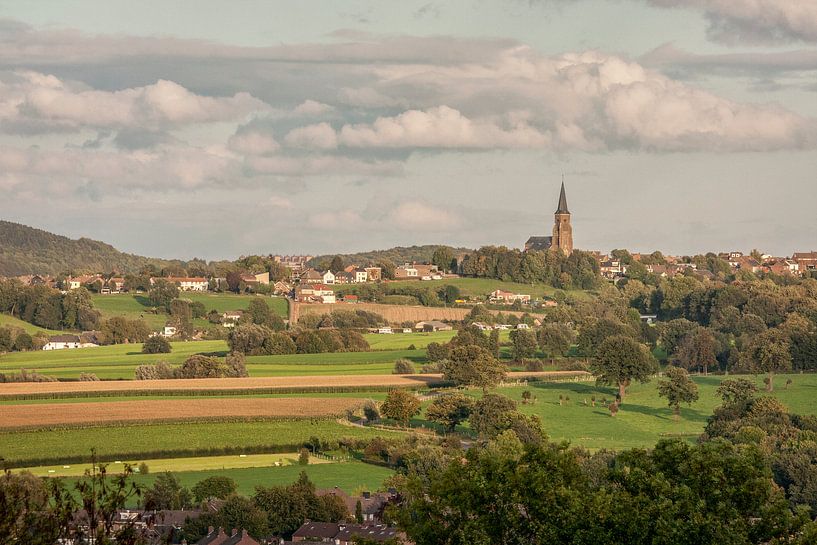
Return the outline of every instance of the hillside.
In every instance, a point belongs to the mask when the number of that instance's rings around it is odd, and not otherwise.
[[[75,274],[98,272],[134,272],[146,265],[153,264],[160,267],[169,262],[163,260],[150,258],[124,253],[105,243],[85,238],[76,240],[20,224],[0,220],[0,276],[13,276],[29,274],[46,274],[55,275],[68,272]]]
[[[397,265],[408,262],[430,262],[434,251],[441,245],[421,245],[423,246],[397,247],[385,250],[379,250],[350,254],[334,254],[319,256],[310,261],[310,265],[325,268],[335,255],[340,255],[345,263],[353,263],[360,264],[377,263],[384,260],[388,260]],[[455,256],[459,256],[466,253],[470,253],[473,250],[466,248],[459,248],[449,247]]]

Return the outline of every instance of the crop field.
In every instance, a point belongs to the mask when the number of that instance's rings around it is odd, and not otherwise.
[[[617,416],[611,417],[608,409],[599,402],[603,399],[614,400],[615,392],[610,388],[596,386],[593,382],[536,382],[525,386],[501,388],[496,391],[518,401],[521,412],[539,415],[550,439],[556,441],[566,440],[589,449],[621,449],[652,446],[662,437],[678,436],[694,441],[703,430],[707,419],[721,402],[715,391],[721,380],[731,377],[709,375],[693,377],[699,388],[700,400],[691,406],[682,405],[681,421],[675,422],[665,400],[657,395],[656,379],[647,384],[633,384]],[[773,395],[779,399],[794,413],[817,414],[817,405],[814,401],[814,393],[817,389],[817,374],[776,376],[776,388]],[[522,394],[527,389],[536,399],[534,404],[521,404]],[[754,381],[762,393],[764,386],[762,378],[749,375],[741,377]],[[789,388],[785,389],[786,378],[791,378],[793,382]],[[594,408],[590,401],[595,394],[597,402]],[[429,424],[418,418],[415,425]],[[472,390],[474,396],[482,395],[478,390]],[[560,394],[563,398],[562,406],[558,403]]]
[[[104,426],[83,428],[64,428],[8,431],[0,432],[0,455],[10,467],[20,467],[90,462],[91,449],[95,449],[99,458],[104,461],[136,459],[192,457],[196,456],[290,452],[297,449],[314,435],[324,441],[335,441],[345,438],[365,439],[397,433],[342,425],[334,420],[293,420],[217,422],[201,423],[170,423]]]
[[[200,421],[220,419],[324,418],[342,416],[346,410],[360,406],[364,400],[353,398],[259,398],[239,399],[198,397],[190,399],[121,401],[87,403],[57,403],[30,405],[0,405],[0,429],[25,428],[40,428],[54,426],[101,425],[119,423],[173,421]]]
[[[94,294],[92,300],[95,307],[102,313],[103,317],[122,316],[132,319],[143,318],[154,330],[163,327],[167,320],[167,315],[161,312],[157,314],[151,313],[152,307],[146,294],[110,294],[106,295]],[[287,314],[287,303],[284,298],[247,295],[201,293],[197,292],[180,292],[180,298],[203,303],[208,312],[213,309],[219,312],[247,309],[250,301],[257,297],[261,297],[276,313],[285,318]],[[205,319],[196,319],[193,324],[198,327],[209,325]]]

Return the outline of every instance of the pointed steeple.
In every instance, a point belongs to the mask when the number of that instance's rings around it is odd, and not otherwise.
[[[564,178],[562,175],[562,179],[560,195],[558,205],[556,212],[557,214],[561,213],[568,214],[570,213],[568,209],[564,183]]]

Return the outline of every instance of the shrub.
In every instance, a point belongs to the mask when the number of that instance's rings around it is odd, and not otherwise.
[[[309,463],[309,457],[310,457],[308,449],[305,448],[301,448],[300,451],[298,461],[300,465],[308,465]]]
[[[171,353],[171,345],[167,339],[160,335],[154,335],[146,340],[142,348],[142,353],[146,354]]]
[[[448,358],[449,354],[449,348],[447,344],[442,344],[435,342],[430,342],[427,347],[427,356],[430,361],[439,361]]]
[[[411,343],[407,348],[409,350],[416,350],[416,348],[415,344]]]
[[[536,359],[524,359],[523,362],[525,370],[529,372],[538,372],[544,370],[544,364],[542,360]]]
[[[99,379],[96,374],[82,372],[84,373],[80,373],[79,377],[79,381],[99,381]]]
[[[367,400],[363,406],[363,414],[367,421],[375,421],[380,419],[380,413],[378,405],[374,400]]]
[[[414,374],[416,371],[413,363],[409,360],[401,358],[401,359],[396,360],[394,365],[393,374]]]
[[[135,370],[135,380],[153,380],[174,378],[174,374],[173,370],[167,362],[161,361],[154,364],[149,364],[137,366]]]
[[[425,364],[421,367],[420,372],[422,374],[434,374],[441,373],[444,366],[448,360],[441,360],[439,361]]]
[[[281,332],[277,332],[265,339],[263,343],[263,350],[265,354],[273,355],[294,354],[297,352],[297,347],[291,336],[286,333]]]
[[[141,475],[145,475],[149,474],[149,469],[148,465],[144,462],[143,462],[138,465],[138,470]]]

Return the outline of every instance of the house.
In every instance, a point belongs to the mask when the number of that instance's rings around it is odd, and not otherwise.
[[[481,331],[488,331],[493,330],[493,326],[492,325],[481,322],[474,322],[472,325]]]
[[[795,252],[792,257],[792,261],[796,262],[800,273],[804,274],[808,272],[817,270],[817,251],[813,251],[809,252]]]
[[[511,304],[518,301],[524,304],[529,304],[532,296],[525,294],[517,294],[499,289],[498,289],[488,294],[489,301],[493,303],[507,304]]]
[[[121,277],[111,277],[107,282],[107,288],[110,289],[111,293],[118,293],[124,290],[125,279]]]
[[[171,337],[177,334],[177,329],[175,326],[171,325],[168,325],[164,326],[163,330],[160,334],[164,337]]]
[[[382,278],[382,271],[381,267],[365,267],[364,269],[366,272],[368,281],[373,282],[380,281]]]
[[[402,539],[396,528],[390,527],[383,524],[352,524],[336,523],[306,522],[292,534],[292,543],[304,542],[309,543],[322,542],[337,545],[352,545],[359,538],[365,538],[372,541],[383,542],[389,540]]]
[[[314,258],[312,255],[289,255],[283,256],[279,255],[271,256],[274,261],[288,268],[293,273],[298,273],[306,268],[306,263]]]
[[[657,315],[655,314],[641,314],[640,316],[640,320],[645,323],[649,325],[653,325],[657,320]]]
[[[207,534],[200,540],[196,542],[196,545],[260,545],[260,543],[249,536],[247,530],[243,530],[239,531],[234,529],[228,534],[221,528],[215,529],[210,527]]]
[[[207,291],[209,288],[209,283],[207,279],[203,277],[167,277],[163,279],[170,283],[176,284],[181,291]],[[151,279],[151,284],[154,284],[154,279]]]
[[[335,276],[333,272],[329,270],[322,272],[322,283],[325,284],[334,284],[335,282]]]
[[[250,287],[261,285],[269,285],[270,281],[269,272],[255,274],[249,273],[241,274],[240,278],[243,283]]]
[[[429,321],[423,321],[416,323],[413,329],[426,332],[443,331],[449,331],[454,330],[452,326],[443,322],[435,320]]]
[[[530,328],[530,326],[526,323],[520,323],[516,325],[516,329],[519,330],[529,330]]]
[[[50,337],[47,343],[43,346],[43,350],[55,350],[79,348],[81,347],[81,338],[77,335],[65,334],[63,335],[58,335]]]
[[[336,301],[335,295],[333,290],[327,286],[319,283],[317,284],[299,285],[296,289],[295,300],[299,302],[306,302],[335,303]]]
[[[394,332],[392,328],[387,326],[383,327],[377,328],[376,333],[381,334],[393,334]]]
[[[395,268],[395,279],[418,279],[418,270],[412,266],[407,264]]]
[[[356,515],[357,503],[360,502],[363,519],[364,523],[378,523],[382,522],[383,511],[386,506],[396,498],[396,492],[393,488],[386,492],[372,493],[365,491],[359,496],[351,496],[337,487],[330,489],[322,489],[316,490],[316,495],[321,496],[326,496],[330,495],[339,497],[343,502],[347,509],[348,515],[351,520]]]
[[[354,283],[355,275],[351,272],[345,271],[341,271],[335,274],[335,284],[349,284]]]
[[[368,281],[368,273],[366,269],[358,268],[353,271],[354,278],[353,283],[364,283]]]
[[[227,311],[222,314],[222,324],[226,327],[234,327],[242,317],[244,313],[242,310],[235,310],[233,311]]]
[[[357,295],[351,294],[344,294],[342,300],[347,303],[356,303],[359,301],[359,297]]]
[[[289,283],[282,281],[276,281],[273,286],[273,293],[277,295],[281,295],[288,296],[292,291],[292,287]]]
[[[607,260],[601,261],[600,266],[600,273],[602,277],[613,280],[626,274],[627,267],[618,260],[611,259]]]

